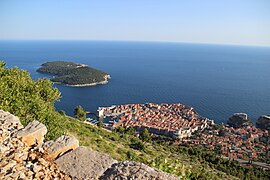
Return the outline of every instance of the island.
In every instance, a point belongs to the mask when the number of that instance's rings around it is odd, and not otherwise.
[[[81,64],[77,64],[72,62],[60,61],[55,61],[51,62],[47,62],[41,65],[41,67],[37,69],[37,72],[41,73],[54,75],[54,77],[50,79],[55,83],[59,83],[64,84],[68,86],[94,86],[98,84],[104,84],[108,83],[108,79],[111,79],[110,75],[102,71],[88,66],[89,65]]]

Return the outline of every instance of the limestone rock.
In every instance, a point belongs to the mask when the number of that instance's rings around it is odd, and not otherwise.
[[[0,121],[2,128],[9,129],[9,130],[12,129],[19,129],[23,128],[23,126],[20,121],[18,117],[11,114],[2,110],[0,110]]]
[[[29,146],[36,145],[34,144],[41,145],[43,143],[44,137],[47,132],[47,129],[45,125],[37,121],[33,121],[29,123],[25,128],[18,131],[17,136],[18,138],[22,138],[22,141],[28,145]]]
[[[44,150],[49,154],[45,157],[48,159],[54,159],[68,151],[76,149],[79,145],[79,142],[75,137],[71,136],[67,136],[63,135],[55,140],[49,141],[44,143],[43,146]]]
[[[70,152],[65,154],[59,158],[55,161],[56,163],[59,167],[61,171],[67,175],[68,175],[73,179],[98,179],[113,163],[117,162],[107,155],[98,152],[81,146],[74,150]]]
[[[140,179],[147,180],[178,180],[179,178],[169,174],[165,173],[160,170],[150,167],[142,163],[138,163],[129,161],[124,161],[122,162],[116,163],[112,165],[112,167],[107,170],[100,178],[101,179],[112,180],[116,179],[127,180],[131,179],[136,180],[134,179],[142,180]]]
[[[15,135],[22,126],[18,118],[14,116],[7,112],[0,110],[0,157],[0,179],[7,180],[19,179],[23,180],[40,179],[70,179],[69,177],[60,172],[60,171],[54,162],[50,161],[47,161],[42,158],[44,156],[42,148],[34,145],[30,147],[23,143],[21,138],[17,138]]]

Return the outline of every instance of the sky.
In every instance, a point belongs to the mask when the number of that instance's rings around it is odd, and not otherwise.
[[[155,41],[178,42],[224,44],[257,45],[270,46],[270,0],[22,0],[0,0],[0,40],[108,40]]]

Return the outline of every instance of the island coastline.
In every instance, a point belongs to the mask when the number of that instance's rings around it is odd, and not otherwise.
[[[45,74],[49,74],[53,75],[53,78],[51,78],[51,81],[56,84],[62,84],[66,86],[75,87],[81,87],[94,86],[98,85],[107,84],[109,79],[111,79],[110,75],[102,71],[88,66],[89,65],[81,64],[77,64],[72,62],[60,61],[52,61],[54,62],[49,62],[42,64],[40,68],[37,69],[37,72]]]
[[[86,87],[100,85],[106,84],[110,81],[107,80],[112,78],[111,77],[110,75],[105,75],[104,79],[105,77],[105,80],[103,81],[94,83],[86,84],[78,84],[72,85],[68,84],[64,84],[65,86],[74,87]],[[55,82],[55,83],[59,84],[63,84],[60,82]]]

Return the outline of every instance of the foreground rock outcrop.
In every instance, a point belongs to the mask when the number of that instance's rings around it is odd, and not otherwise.
[[[98,152],[88,148],[84,147],[79,147],[73,151],[62,156],[56,160],[57,165],[60,167],[61,171],[69,175],[74,179],[98,179],[107,169],[111,167],[112,163],[113,164],[117,162],[107,155]]]
[[[79,147],[79,142],[75,137],[71,136],[67,136],[63,135],[55,140],[52,140],[44,143],[43,146],[43,147],[48,154],[46,156],[47,159],[55,159],[61,155],[71,150],[73,150]]]
[[[113,180],[117,179],[126,180],[134,179],[151,180],[155,179],[156,180],[176,180],[180,179],[174,176],[163,172],[154,168],[148,166],[142,163],[139,163],[127,161],[123,161],[123,162],[116,163],[112,165],[112,167],[107,170],[100,179]]]
[[[18,138],[15,136],[18,132],[23,126],[20,122],[18,117],[14,116],[7,112],[0,110],[0,138],[1,142],[0,147],[0,179],[7,180],[19,179],[23,180],[40,179],[71,179],[62,173],[54,162],[45,160],[43,157],[44,151],[41,147],[37,146],[28,146],[28,144],[24,142],[22,137]],[[35,139],[40,143],[44,137],[41,137],[41,139],[35,138],[29,138],[31,139]],[[27,132],[25,128],[23,132]]]
[[[46,136],[47,130],[47,129],[45,125],[37,121],[32,121],[24,128],[18,131],[16,135],[19,139],[20,137],[24,143],[25,143],[29,146],[36,145],[41,145],[43,142],[45,134]]]
[[[37,121],[32,121],[25,127],[20,123],[19,118],[7,112],[0,110],[0,179],[7,180],[19,179],[23,180],[42,179],[46,180],[55,179],[62,179],[66,180],[73,179],[133,179],[140,179],[149,180],[147,179],[173,180],[178,178],[141,163],[132,162],[126,161],[122,162],[118,162],[107,155],[82,146],[80,147],[77,139],[72,136],[62,136],[54,140],[43,143],[44,137],[48,129],[41,123]]]

